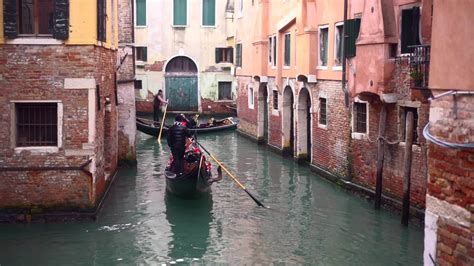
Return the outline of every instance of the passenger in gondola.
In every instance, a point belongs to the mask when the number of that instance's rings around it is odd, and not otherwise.
[[[185,152],[186,139],[191,136],[186,125],[186,120],[181,113],[176,116],[174,124],[170,128],[168,132],[167,140],[173,156],[174,171],[178,176],[183,174],[183,159]]]

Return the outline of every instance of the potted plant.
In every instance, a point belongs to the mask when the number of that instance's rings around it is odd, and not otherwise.
[[[422,87],[423,76],[422,72],[416,69],[414,69],[410,71],[410,76],[412,80],[413,84],[413,87]]]

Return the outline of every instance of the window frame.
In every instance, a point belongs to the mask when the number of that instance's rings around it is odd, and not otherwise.
[[[10,138],[11,148],[13,148],[16,153],[19,152],[25,151],[53,153],[57,153],[63,145],[62,136],[63,138],[63,104],[61,100],[10,100],[11,106],[10,112],[11,116],[11,123]],[[17,104],[27,104],[30,103],[57,103],[57,145],[45,146],[17,146],[17,119],[16,114]]]
[[[283,34],[284,38],[284,43],[283,64],[283,68],[286,69],[290,69],[291,67],[291,46],[292,48],[291,41],[291,32],[286,32]],[[289,38],[289,49],[287,52],[287,45],[286,41],[287,39],[287,35]],[[286,61],[287,57],[287,54],[288,56],[288,65]],[[287,53],[288,51],[288,54]]]
[[[216,2],[217,1],[219,0],[214,0],[214,24],[212,25],[205,25],[204,22],[204,9],[205,1],[207,0],[203,0],[201,6],[201,27],[206,28],[216,28],[217,24],[216,26],[217,13]]]
[[[238,15],[237,18],[241,18],[243,17],[244,9],[244,0],[239,0],[239,7],[237,15]]]
[[[147,48],[149,47],[145,46],[135,46],[135,61],[137,62],[141,62],[146,63],[148,59],[148,53]],[[144,52],[140,53],[140,54],[145,55],[145,60],[141,59],[138,59],[139,52],[138,52],[139,50],[137,49],[144,49],[145,54]]]
[[[143,25],[138,25],[137,22],[138,15],[137,14],[138,10],[137,5],[137,1],[139,0],[135,0],[135,7],[134,22],[134,26],[137,28],[146,28],[148,25],[148,9],[147,0],[143,0],[145,4],[145,24]]]
[[[232,81],[224,80],[220,80],[222,81],[218,81],[217,100],[219,102],[226,102],[233,101],[232,88]],[[230,95],[230,99],[220,99],[220,88],[221,90],[220,84],[223,84],[226,83],[230,85],[229,88]]]
[[[407,109],[413,109],[417,112],[414,115],[414,130],[415,134],[413,138],[413,145],[415,145],[420,146],[419,121],[419,113],[421,105],[417,102],[402,102],[397,104],[398,106],[398,123],[399,127],[398,129],[398,133],[400,140],[400,144],[405,144],[406,142],[405,127],[406,129],[406,119]]]
[[[180,1],[178,0],[173,0],[172,7],[172,27],[175,28],[183,28],[188,27],[188,4],[187,6],[188,2],[187,0],[183,0],[181,1],[186,1],[185,6],[185,23],[183,24],[175,24],[175,1]]]
[[[250,109],[254,109],[254,92],[255,94],[253,87],[249,86],[247,89],[248,99],[248,108]]]
[[[351,134],[353,139],[358,139],[362,140],[363,139],[367,139],[368,135],[370,131],[370,126],[369,122],[370,114],[370,105],[368,101],[364,101],[360,100],[358,97],[354,99],[354,102],[352,106],[352,119],[351,124],[352,134]],[[357,115],[355,109],[356,103],[359,104],[365,104],[366,106],[366,131],[365,133],[361,132],[357,132],[355,131],[356,123],[356,117]]]
[[[40,0],[32,0],[33,2],[33,9],[34,11],[32,16],[33,28],[33,33],[20,33],[21,31],[21,25],[20,27],[22,21],[20,9],[21,9],[21,0],[17,0],[16,2],[17,10],[17,17],[16,15],[17,22],[17,26],[18,36],[21,37],[36,37],[53,38],[54,30],[54,20],[53,23],[53,27],[50,34],[40,33],[39,34],[40,27],[40,23],[39,14],[43,14],[42,13],[38,4]],[[54,18],[55,10],[55,1],[53,0],[52,3],[53,16]]]
[[[232,64],[233,62],[233,49],[235,48],[228,46],[230,47],[215,47],[216,52],[216,56],[215,60],[216,64]],[[220,50],[219,54],[221,55],[221,58],[217,58],[217,50]],[[224,59],[222,60],[217,60],[219,59]]]
[[[325,70],[328,68],[329,58],[329,25],[325,24],[327,25],[322,25],[318,27],[318,64],[317,69]],[[326,41],[327,39],[326,48],[326,65],[322,65],[321,54],[321,38],[322,30],[327,30],[327,36]]]
[[[241,42],[237,42],[235,48],[235,64],[236,68],[242,68],[242,62],[243,54],[242,56],[243,46]]]
[[[325,97],[320,96],[318,100],[319,105],[318,117],[318,127],[323,129],[327,129],[328,123],[328,105],[327,98]],[[324,99],[325,110],[325,114],[324,121],[325,119],[325,124],[322,124],[321,122],[322,114],[321,110],[322,105],[322,101],[320,101]]]
[[[343,55],[343,46],[344,38],[343,34],[344,30],[344,22],[339,22],[334,24],[334,50],[333,65],[332,69],[338,71],[342,71],[342,65],[344,60]],[[337,50],[338,52],[337,45],[337,38],[339,34],[338,27],[342,27],[342,31],[340,32],[339,43],[339,48],[341,56],[341,59],[339,63],[337,63]]]
[[[420,45],[421,43],[421,33],[422,27],[421,23],[422,19],[421,14],[421,8],[418,3],[413,3],[415,4],[411,4],[405,5],[400,7],[399,20],[399,38],[398,47],[397,45],[399,55],[408,55],[412,53],[410,52],[402,52],[402,44],[403,24],[403,20],[402,22],[403,15],[403,11],[409,10],[411,9],[418,8],[420,13],[418,19],[418,41]],[[413,45],[417,45],[415,44],[410,44],[406,46]]]

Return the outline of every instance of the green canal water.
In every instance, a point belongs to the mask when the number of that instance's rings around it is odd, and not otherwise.
[[[34,224],[0,225],[0,265],[129,265],[194,264],[203,265],[221,263],[234,265],[253,264],[362,265],[422,265],[423,229],[411,225],[407,228],[400,226],[400,216],[386,211],[375,211],[370,203],[363,199],[352,195],[312,173],[308,167],[301,166],[270,151],[232,132],[226,132],[215,136],[199,136],[200,142],[219,159],[232,169],[249,190],[271,208],[266,209],[259,207],[227,177],[213,185],[211,194],[198,200],[184,200],[165,194],[165,181],[162,174],[169,154],[166,142],[160,147],[155,140],[140,133],[138,137],[138,165],[136,169],[120,169],[97,221],[61,224]]]

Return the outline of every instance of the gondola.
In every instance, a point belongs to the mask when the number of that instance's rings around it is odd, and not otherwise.
[[[234,117],[228,117],[218,120],[216,120],[214,124],[207,124],[209,123],[200,124],[198,127],[190,129],[191,133],[195,132],[199,134],[204,133],[208,133],[236,129],[238,124],[238,119]],[[157,137],[159,134],[161,124],[159,122],[147,119],[141,118],[136,118],[136,122],[137,130],[149,135]],[[162,133],[164,136],[167,132],[170,126],[164,124]]]
[[[173,171],[174,167],[172,157],[171,157],[165,170],[166,186],[167,191],[180,197],[193,198],[209,192],[213,182],[220,181],[222,178],[222,172],[218,167],[218,174],[216,178],[212,178],[211,165],[201,153],[195,143],[190,143],[183,161],[183,168],[184,172],[182,175],[178,175]]]

